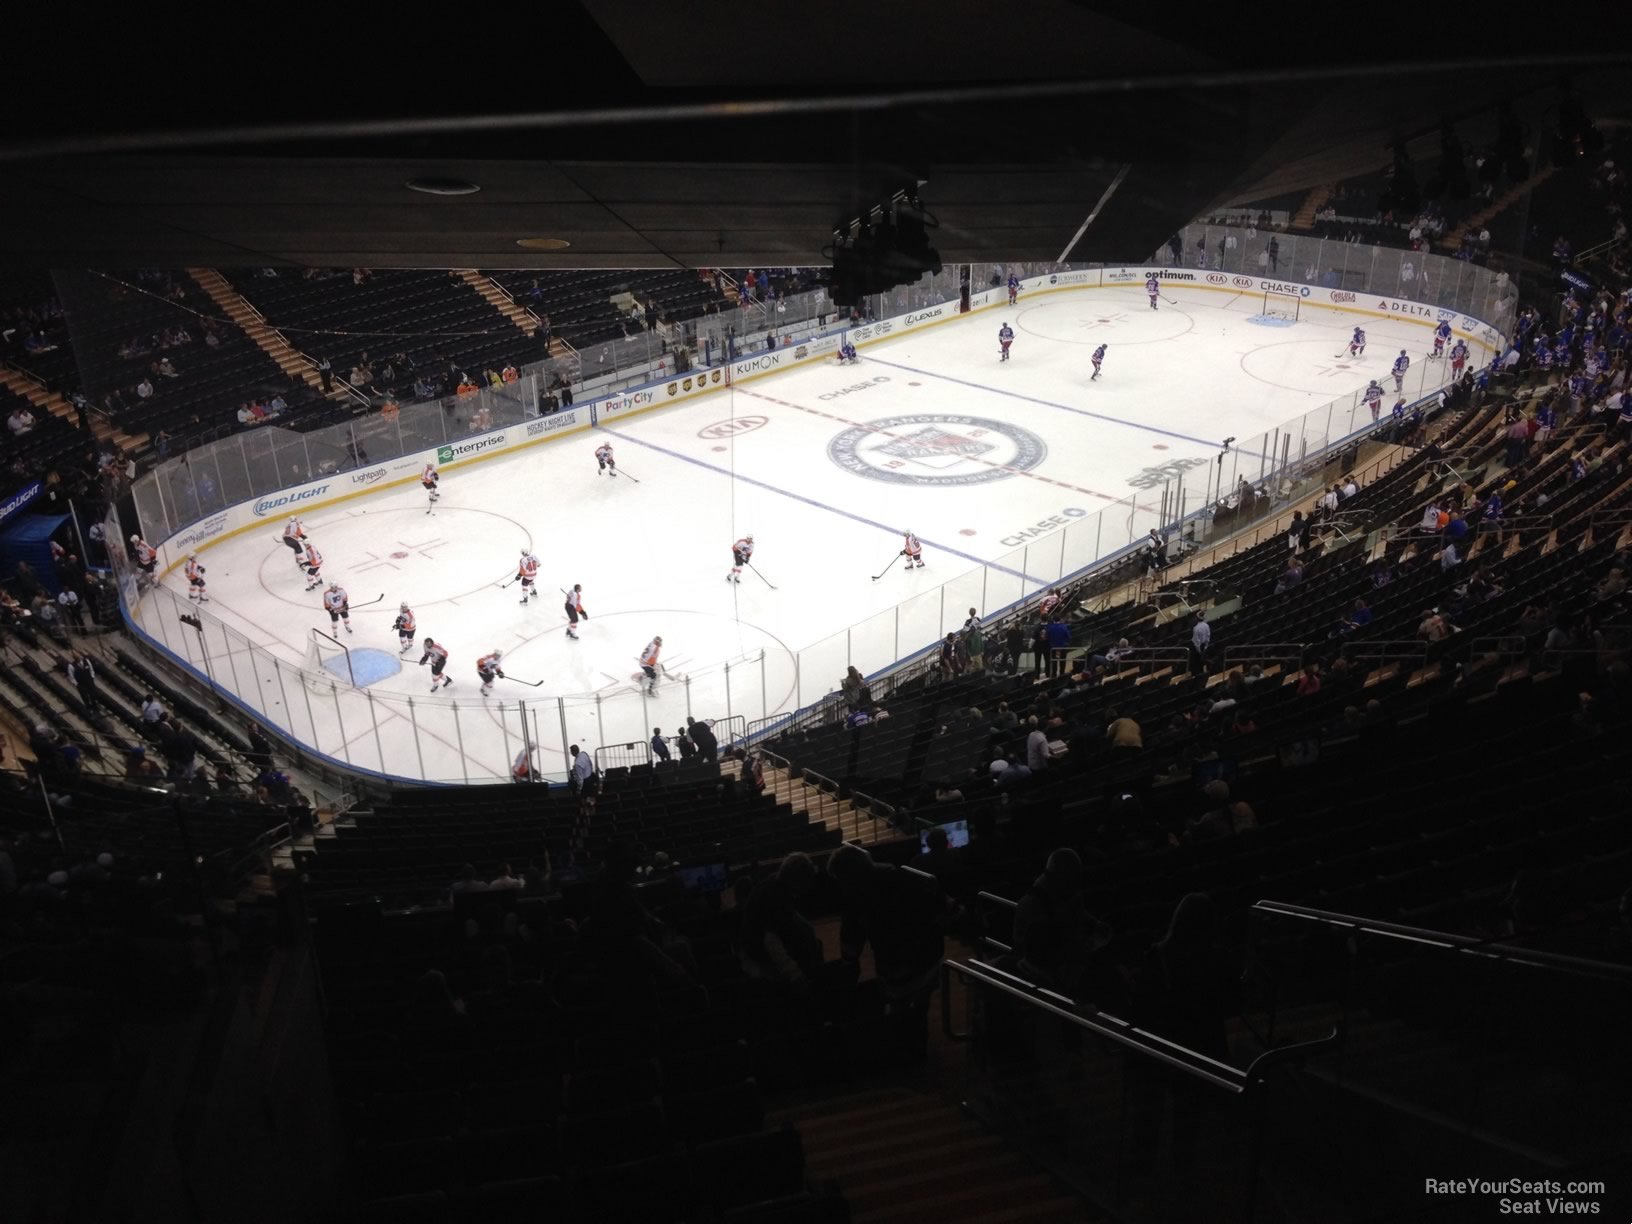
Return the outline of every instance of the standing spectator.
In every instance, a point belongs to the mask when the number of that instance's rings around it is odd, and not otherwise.
[[[91,658],[82,651],[75,651],[70,655],[66,665],[67,674],[74,684],[88,713],[97,713],[103,704],[98,690],[95,668]]]
[[[1087,910],[1083,886],[1085,873],[1081,858],[1073,848],[1059,848],[1049,855],[1044,869],[1018,903],[1013,920],[1014,962],[1019,974],[1027,980],[1073,998],[1078,997],[1090,956],[1110,940],[1110,928]]]
[[[1529,423],[1521,413],[1515,417],[1506,430],[1506,463],[1509,468],[1517,467],[1523,462],[1530,437]]]
[[[320,356],[316,367],[321,383],[322,394],[327,395],[332,391],[332,366],[329,357],[325,354]]]
[[[696,757],[698,750],[687,728],[683,726],[678,728],[675,740],[675,745],[679,753],[681,763],[684,764],[692,760]]]
[[[969,668],[972,674],[983,674],[985,667],[985,646],[984,633],[977,618],[965,628],[964,641],[969,661]]]
[[[849,844],[839,846],[828,862],[828,871],[841,893],[841,951],[845,964],[858,972],[861,953],[869,943],[873,949],[875,970],[882,986],[891,1053],[901,1064],[920,1062],[927,1056],[929,1001],[935,988],[943,952],[942,917],[944,905],[939,886],[932,880],[893,866],[876,864],[865,849]]]
[[[652,754],[655,759],[666,763],[671,759],[671,755],[660,728],[654,728],[650,744]]]
[[[574,743],[569,748],[571,763],[568,781],[570,794],[581,800],[594,792],[593,782],[595,775],[593,760],[589,753]]]
[[[1045,626],[1043,635],[1048,651],[1047,675],[1052,678],[1063,673],[1067,654],[1071,643],[1071,632],[1069,626],[1060,620],[1053,620]]]
[[[163,720],[165,713],[163,705],[154,694],[150,693],[145,696],[141,709],[143,723],[152,726]]]
[[[761,754],[749,751],[743,758],[738,783],[751,794],[758,795],[762,793],[764,788],[764,766]]]
[[[1212,626],[1207,622],[1203,611],[1197,611],[1192,631],[1191,648],[1193,661],[1198,669],[1205,672],[1207,665],[1207,660],[1212,642]]]
[[[688,717],[687,725],[698,752],[701,762],[709,764],[718,764],[719,744],[711,728],[707,723],[693,720]]]
[[[1028,730],[1025,748],[1027,765],[1034,775],[1047,769],[1050,761],[1047,733],[1042,729],[1036,715],[1028,717],[1027,724]]]
[[[1217,945],[1217,916],[1211,898],[1198,892],[1185,896],[1176,908],[1166,936],[1151,949],[1136,979],[1136,1021],[1158,1034],[1188,1048],[1220,1061],[1228,1060],[1227,1018],[1235,1007],[1234,976]]]
[[[760,981],[781,982],[802,990],[811,988],[823,966],[823,947],[813,925],[798,911],[798,905],[817,881],[818,871],[810,857],[798,851],[785,856],[776,873],[754,887],[742,909],[737,951],[744,973]]]
[[[85,628],[84,611],[79,595],[70,587],[64,586],[57,596],[57,602],[63,613],[76,631],[81,631]]]

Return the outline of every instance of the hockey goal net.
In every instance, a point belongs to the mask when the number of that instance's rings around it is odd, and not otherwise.
[[[1302,299],[1300,294],[1271,289],[1264,291],[1262,314],[1267,317],[1287,319],[1294,322],[1299,319]]]
[[[325,692],[336,686],[351,688],[358,687],[350,649],[336,637],[314,628],[311,632],[303,674],[309,688]]]

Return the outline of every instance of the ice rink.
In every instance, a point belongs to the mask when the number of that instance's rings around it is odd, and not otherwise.
[[[1449,363],[1428,361],[1429,327],[1305,305],[1297,323],[1262,318],[1263,296],[1162,286],[1166,300],[1151,312],[1140,285],[1051,292],[867,345],[855,367],[817,361],[544,445],[447,471],[434,516],[417,482],[316,512],[303,522],[325,556],[324,578],[341,581],[357,608],[346,644],[398,655],[392,622],[401,600],[413,606],[420,630],[448,646],[454,686],[433,697],[417,648],[366,690],[292,693],[285,677],[243,678],[297,737],[310,732],[329,755],[390,774],[446,780],[505,777],[526,725],[546,773],[564,770],[564,740],[593,747],[671,733],[686,715],[761,717],[798,708],[837,688],[849,661],[868,673],[928,646],[975,607],[987,615],[1116,549],[1158,522],[1154,470],[1192,463],[1199,496],[1223,438],[1252,439],[1342,397],[1328,434],[1333,441],[1363,424],[1351,397],[1375,376],[1396,399],[1387,370],[1401,347],[1413,358],[1405,393],[1412,399],[1436,389]],[[313,630],[331,627],[271,522],[206,550],[211,614],[282,660],[305,666]],[[669,675],[650,697],[632,679],[641,647],[660,633]],[[541,559],[540,598],[522,607],[517,585],[501,589],[527,546]],[[561,591],[580,582],[589,618],[576,641],[566,638]],[[758,550],[740,585],[726,581],[732,541],[752,533]],[[508,675],[481,698],[473,662],[499,648]],[[906,528],[922,537],[926,567],[908,571],[896,556]],[[598,476],[592,450],[610,440],[626,476]],[[1336,358],[1357,321],[1369,332],[1363,359]],[[1011,361],[999,363],[996,330],[1006,320],[1017,332]],[[1090,382],[1089,353],[1108,343],[1103,378]],[[162,602],[146,599],[137,619],[171,615]],[[185,580],[177,570],[164,583],[185,604]],[[1470,339],[1473,368],[1490,354]]]

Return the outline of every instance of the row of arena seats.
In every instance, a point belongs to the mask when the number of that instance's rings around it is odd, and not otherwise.
[[[499,1203],[525,1205],[571,1220],[732,1221],[837,1221],[849,1219],[841,1197],[807,1179],[799,1134],[789,1126],[767,1127],[764,1096],[866,1074],[878,1065],[883,1008],[876,982],[836,989],[814,1010],[743,976],[732,946],[733,914],[692,906],[679,913],[640,890],[673,926],[667,947],[690,967],[682,977],[650,976],[638,970],[611,914],[623,910],[617,886],[594,881],[552,898],[495,893],[463,896],[456,907],[387,915],[375,903],[317,911],[314,932],[328,1006],[329,1056],[349,1144],[350,1192],[358,1220],[430,1218],[421,1211],[481,1211]]]
[[[698,316],[722,300],[711,279],[705,280],[692,270],[665,270],[563,271],[498,270],[485,273],[505,289],[516,302],[541,317],[548,315],[552,334],[581,350],[633,333],[638,326],[610,302],[613,294],[631,293],[643,309],[650,301],[656,304],[659,316],[676,322]]]
[[[406,793],[367,811],[355,811],[328,836],[294,852],[310,888],[325,895],[361,893],[398,905],[430,904],[445,897],[467,861],[489,865],[512,864],[516,871],[548,855],[559,870],[596,863],[613,841],[633,842],[645,856],[661,851],[678,861],[745,862],[774,857],[794,848],[818,853],[836,847],[839,835],[769,795],[755,795],[712,765],[667,763],[633,770],[607,770],[593,812],[587,813],[558,787],[491,788],[457,795]]]
[[[336,378],[346,378],[366,357],[373,366],[399,351],[413,364],[399,371],[389,386],[376,383],[377,390],[406,396],[416,369],[445,371],[451,365],[478,378],[485,368],[521,367],[546,356],[535,339],[531,339],[457,275],[435,270],[379,270],[359,282],[348,272],[329,271],[310,277],[287,272],[270,278],[251,268],[223,271],[235,289],[304,352],[329,359]]]
[[[36,408],[25,398],[4,385],[0,386],[0,458],[0,502],[60,466],[78,461],[88,449],[89,439],[74,421],[43,408]],[[15,417],[20,422],[31,416],[34,424],[20,435],[9,427]]]

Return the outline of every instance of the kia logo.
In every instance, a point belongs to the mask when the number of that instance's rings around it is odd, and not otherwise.
[[[1211,273],[1205,278],[1209,283],[1217,285],[1225,285],[1229,283],[1228,278],[1221,274],[1215,273]]]
[[[768,424],[768,418],[760,415],[748,415],[714,423],[698,431],[697,437],[710,440],[718,440],[759,429]]]

